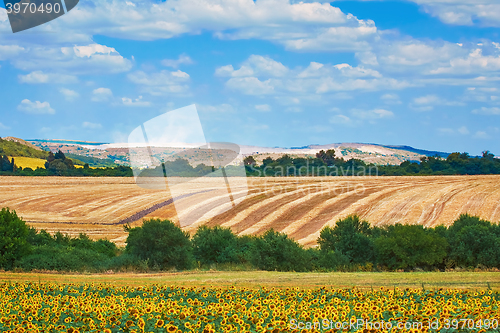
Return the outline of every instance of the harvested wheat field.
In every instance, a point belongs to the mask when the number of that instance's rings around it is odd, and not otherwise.
[[[177,189],[174,196],[176,206],[182,208],[178,215],[196,222],[183,228],[193,233],[197,226],[204,224],[211,226],[219,225],[230,227],[236,234],[260,234],[271,228],[285,233],[306,246],[314,245],[321,229],[326,225],[333,226],[338,219],[354,213],[376,225],[400,223],[410,223],[431,226],[442,224],[449,225],[462,213],[476,215],[496,223],[500,220],[500,176],[427,176],[421,177],[308,177],[286,178],[247,178],[248,194],[245,186],[231,188],[232,194],[239,197],[237,205],[231,205],[220,182],[213,179],[198,178],[189,182],[181,196]],[[108,238],[120,245],[124,244],[126,234],[123,230],[123,224],[139,225],[143,218],[162,218],[179,221],[170,192],[164,189],[145,189],[136,185],[133,178],[12,177],[0,177],[0,206],[13,209],[32,226],[45,229],[51,232],[59,231],[73,235],[83,232],[94,238]]]

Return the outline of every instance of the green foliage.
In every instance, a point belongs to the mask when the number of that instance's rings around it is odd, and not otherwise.
[[[420,225],[407,225],[397,224],[385,227],[386,234],[375,239],[374,243],[377,256],[377,263],[392,270],[399,269],[408,269],[429,267],[443,263],[446,256],[448,244],[446,240],[432,229],[426,229]]]
[[[310,253],[305,250],[298,243],[291,239],[285,234],[279,233],[271,229],[261,236],[256,238],[253,242],[251,249],[252,252],[251,259],[252,264],[258,268],[263,270],[292,271],[309,271],[311,267]]]
[[[458,267],[474,267],[481,265],[488,267],[500,267],[500,227],[497,225],[492,225],[489,221],[481,220],[480,218],[466,214],[462,214],[448,229],[447,238],[450,245],[449,259],[453,261]]]
[[[183,231],[171,221],[156,219],[144,220],[142,227],[126,228],[129,233],[127,240],[126,252],[142,260],[147,260],[150,268],[157,268],[162,270],[175,267],[177,269],[187,269],[191,267],[193,263],[192,250],[189,234]]]
[[[30,253],[31,247],[28,241],[28,237],[29,231],[27,226],[23,220],[16,215],[15,211],[11,211],[7,208],[3,208],[0,212],[0,267],[7,270],[14,268],[20,258]]]
[[[238,241],[236,235],[228,228],[224,228],[217,226],[210,228],[206,226],[200,226],[192,239],[194,258],[203,265],[209,265],[217,263],[236,263],[240,262],[239,255]]]
[[[0,153],[4,155],[18,157],[30,157],[35,158],[44,159],[48,156],[48,152],[35,149],[17,142],[10,141],[4,140],[0,138]]]
[[[91,167],[115,167],[117,166],[114,160],[108,158],[104,159],[100,158],[84,156],[70,153],[66,153],[68,154],[65,154],[67,158],[70,158],[74,160],[77,160],[81,163],[74,163],[78,165],[83,165],[87,164]]]
[[[363,264],[373,260],[373,242],[371,237],[372,231],[370,224],[366,221],[361,221],[358,215],[351,215],[343,219],[339,219],[333,228],[327,227],[321,230],[318,242],[322,251],[326,253],[330,252],[337,253],[339,258],[347,258],[348,262],[354,264]]]

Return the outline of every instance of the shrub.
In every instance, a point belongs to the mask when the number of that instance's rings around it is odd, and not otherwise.
[[[357,215],[351,215],[343,219],[339,219],[333,228],[327,226],[321,230],[318,242],[322,251],[339,253],[351,263],[356,264],[363,264],[373,260],[373,243],[371,238],[372,230],[368,221],[361,221]]]
[[[0,212],[0,267],[9,270],[15,267],[18,259],[30,253],[31,247],[28,241],[29,230],[28,227],[22,219],[18,217],[15,211],[11,211],[7,208],[3,208]]]
[[[177,226],[169,220],[152,219],[144,221],[142,226],[133,228],[127,227],[124,229],[129,232],[126,243],[126,252],[142,260],[147,260],[150,268],[168,269],[174,267],[178,269],[188,269],[193,265],[192,249],[189,234],[183,231]]]
[[[252,244],[251,251],[251,262],[260,269],[271,271],[275,270],[280,271],[307,271],[311,269],[311,262],[310,254],[297,243],[286,235],[275,231],[271,229],[260,237],[255,238]]]
[[[238,252],[239,252],[238,245],[237,236],[233,234],[229,228],[223,228],[219,226],[212,227],[202,226],[198,228],[192,240],[194,258],[203,265],[209,265],[217,263],[221,264],[226,263],[239,263]]]
[[[386,234],[374,240],[377,257],[377,261],[380,265],[388,267],[390,269],[405,269],[421,267],[429,267],[443,262],[446,256],[448,244],[445,238],[441,237],[432,229],[426,229],[420,225],[407,225],[398,224],[386,227]]]
[[[449,257],[457,266],[466,267],[475,267],[479,265],[483,265],[487,267],[500,267],[500,227],[493,225],[488,221],[482,220],[478,217],[463,214],[448,228],[447,237],[450,246]]]

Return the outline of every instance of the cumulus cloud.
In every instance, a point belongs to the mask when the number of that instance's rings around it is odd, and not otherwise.
[[[476,114],[487,115],[500,115],[500,108],[498,107],[481,107],[483,108],[473,110],[472,113]]]
[[[62,88],[58,91],[64,96],[66,100],[70,101],[74,101],[76,99],[80,96],[78,92],[66,88]]]
[[[122,104],[126,106],[139,107],[147,107],[151,106],[151,103],[147,101],[144,101],[142,100],[143,96],[139,96],[137,99],[133,99],[125,97],[122,97],[121,100],[122,100]]]
[[[86,129],[92,129],[90,130],[101,129],[102,127],[103,126],[99,123],[94,123],[86,121],[82,123],[82,127]]]
[[[194,63],[192,59],[187,55],[186,54],[182,54],[177,58],[179,59],[166,59],[162,60],[161,64],[164,66],[169,67],[176,69],[181,65],[187,64],[186,65],[192,64]]]
[[[22,102],[18,105],[17,109],[22,112],[29,114],[41,115],[44,114],[51,114],[49,115],[55,114],[55,109],[51,108],[49,102],[43,102],[37,101],[33,102],[28,99],[25,99],[21,101]]]
[[[484,131],[477,131],[474,135],[473,137],[477,139],[488,139],[491,137]]]
[[[299,94],[317,97],[322,94],[359,90],[403,89],[411,85],[407,82],[384,77],[377,70],[361,67],[354,67],[345,63],[333,65],[311,62],[307,68],[290,68],[268,57],[252,55],[238,69],[234,69],[233,65],[222,66],[216,69],[215,75],[221,77],[231,77],[225,84],[229,89],[236,90],[248,95],[293,95],[294,98]]]
[[[500,27],[500,5],[497,0],[410,0],[416,3],[423,6],[424,10],[431,15],[438,18],[444,23],[454,25],[467,25],[469,26],[477,24],[483,26]]]
[[[456,101],[449,101],[438,96],[434,94],[423,96],[414,98],[413,103],[409,104],[411,108],[417,111],[429,111],[433,110],[435,106],[462,106],[466,105],[462,102]]]
[[[217,105],[208,105],[198,104],[196,105],[199,112],[208,112],[212,113],[216,112],[229,113],[236,111],[232,105],[225,103]]]
[[[438,133],[444,135],[454,135],[458,134],[462,135],[466,135],[470,134],[470,132],[466,126],[462,126],[456,129],[450,128],[438,128]]]
[[[113,48],[97,44],[91,44],[89,45],[67,47],[53,47],[42,45],[35,45],[28,48],[23,52],[23,56],[12,55],[9,59],[16,68],[28,71],[48,71],[54,73],[71,73],[72,75],[85,74],[114,74],[129,71],[132,67],[132,62],[122,56]]]
[[[41,71],[35,71],[25,75],[18,75],[19,80],[21,83],[38,84],[47,83],[56,84],[67,84],[74,83],[78,82],[78,78],[76,76],[63,74],[51,73],[45,73]]]
[[[391,111],[383,109],[374,109],[370,110],[358,109],[353,109],[349,111],[349,115],[341,114],[337,114],[330,118],[330,123],[335,124],[351,125],[354,126],[359,125],[366,121],[370,123],[375,123],[379,120],[389,119],[394,117],[394,113]]]
[[[161,70],[163,71],[152,73],[147,73],[143,71],[138,71],[128,74],[128,79],[132,82],[140,86],[141,86],[141,91],[152,95],[159,96],[173,94],[186,94],[189,90],[189,85],[187,84],[190,80],[190,75],[179,70],[173,71]]]
[[[105,102],[110,100],[113,96],[111,89],[102,87],[93,90],[91,100],[95,102]]]
[[[258,111],[263,112],[267,112],[271,111],[271,107],[267,104],[262,104],[260,105],[255,105],[255,109]]]

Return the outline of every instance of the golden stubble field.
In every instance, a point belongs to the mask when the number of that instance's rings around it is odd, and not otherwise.
[[[462,213],[468,213],[497,223],[500,219],[500,176],[426,176],[422,177],[311,177],[277,178],[247,178],[248,194],[244,200],[234,207],[228,207],[224,189],[209,179],[197,178],[185,186],[186,196],[176,201],[185,208],[180,214],[198,222],[183,228],[193,233],[197,226],[204,224],[230,227],[236,234],[261,234],[270,228],[286,233],[300,243],[309,246],[314,245],[321,229],[326,225],[333,226],[337,220],[355,212],[374,225],[401,223],[421,224],[426,226],[449,225]],[[145,189],[136,185],[133,178],[9,177],[0,177],[0,206],[13,209],[32,226],[52,232],[60,231],[72,235],[84,232],[93,238],[107,238],[114,241],[119,245],[123,245],[127,235],[123,230],[124,223],[129,222],[132,226],[139,225],[143,218],[162,218],[178,221],[177,213],[168,190]],[[232,191],[245,191],[237,188]]]

